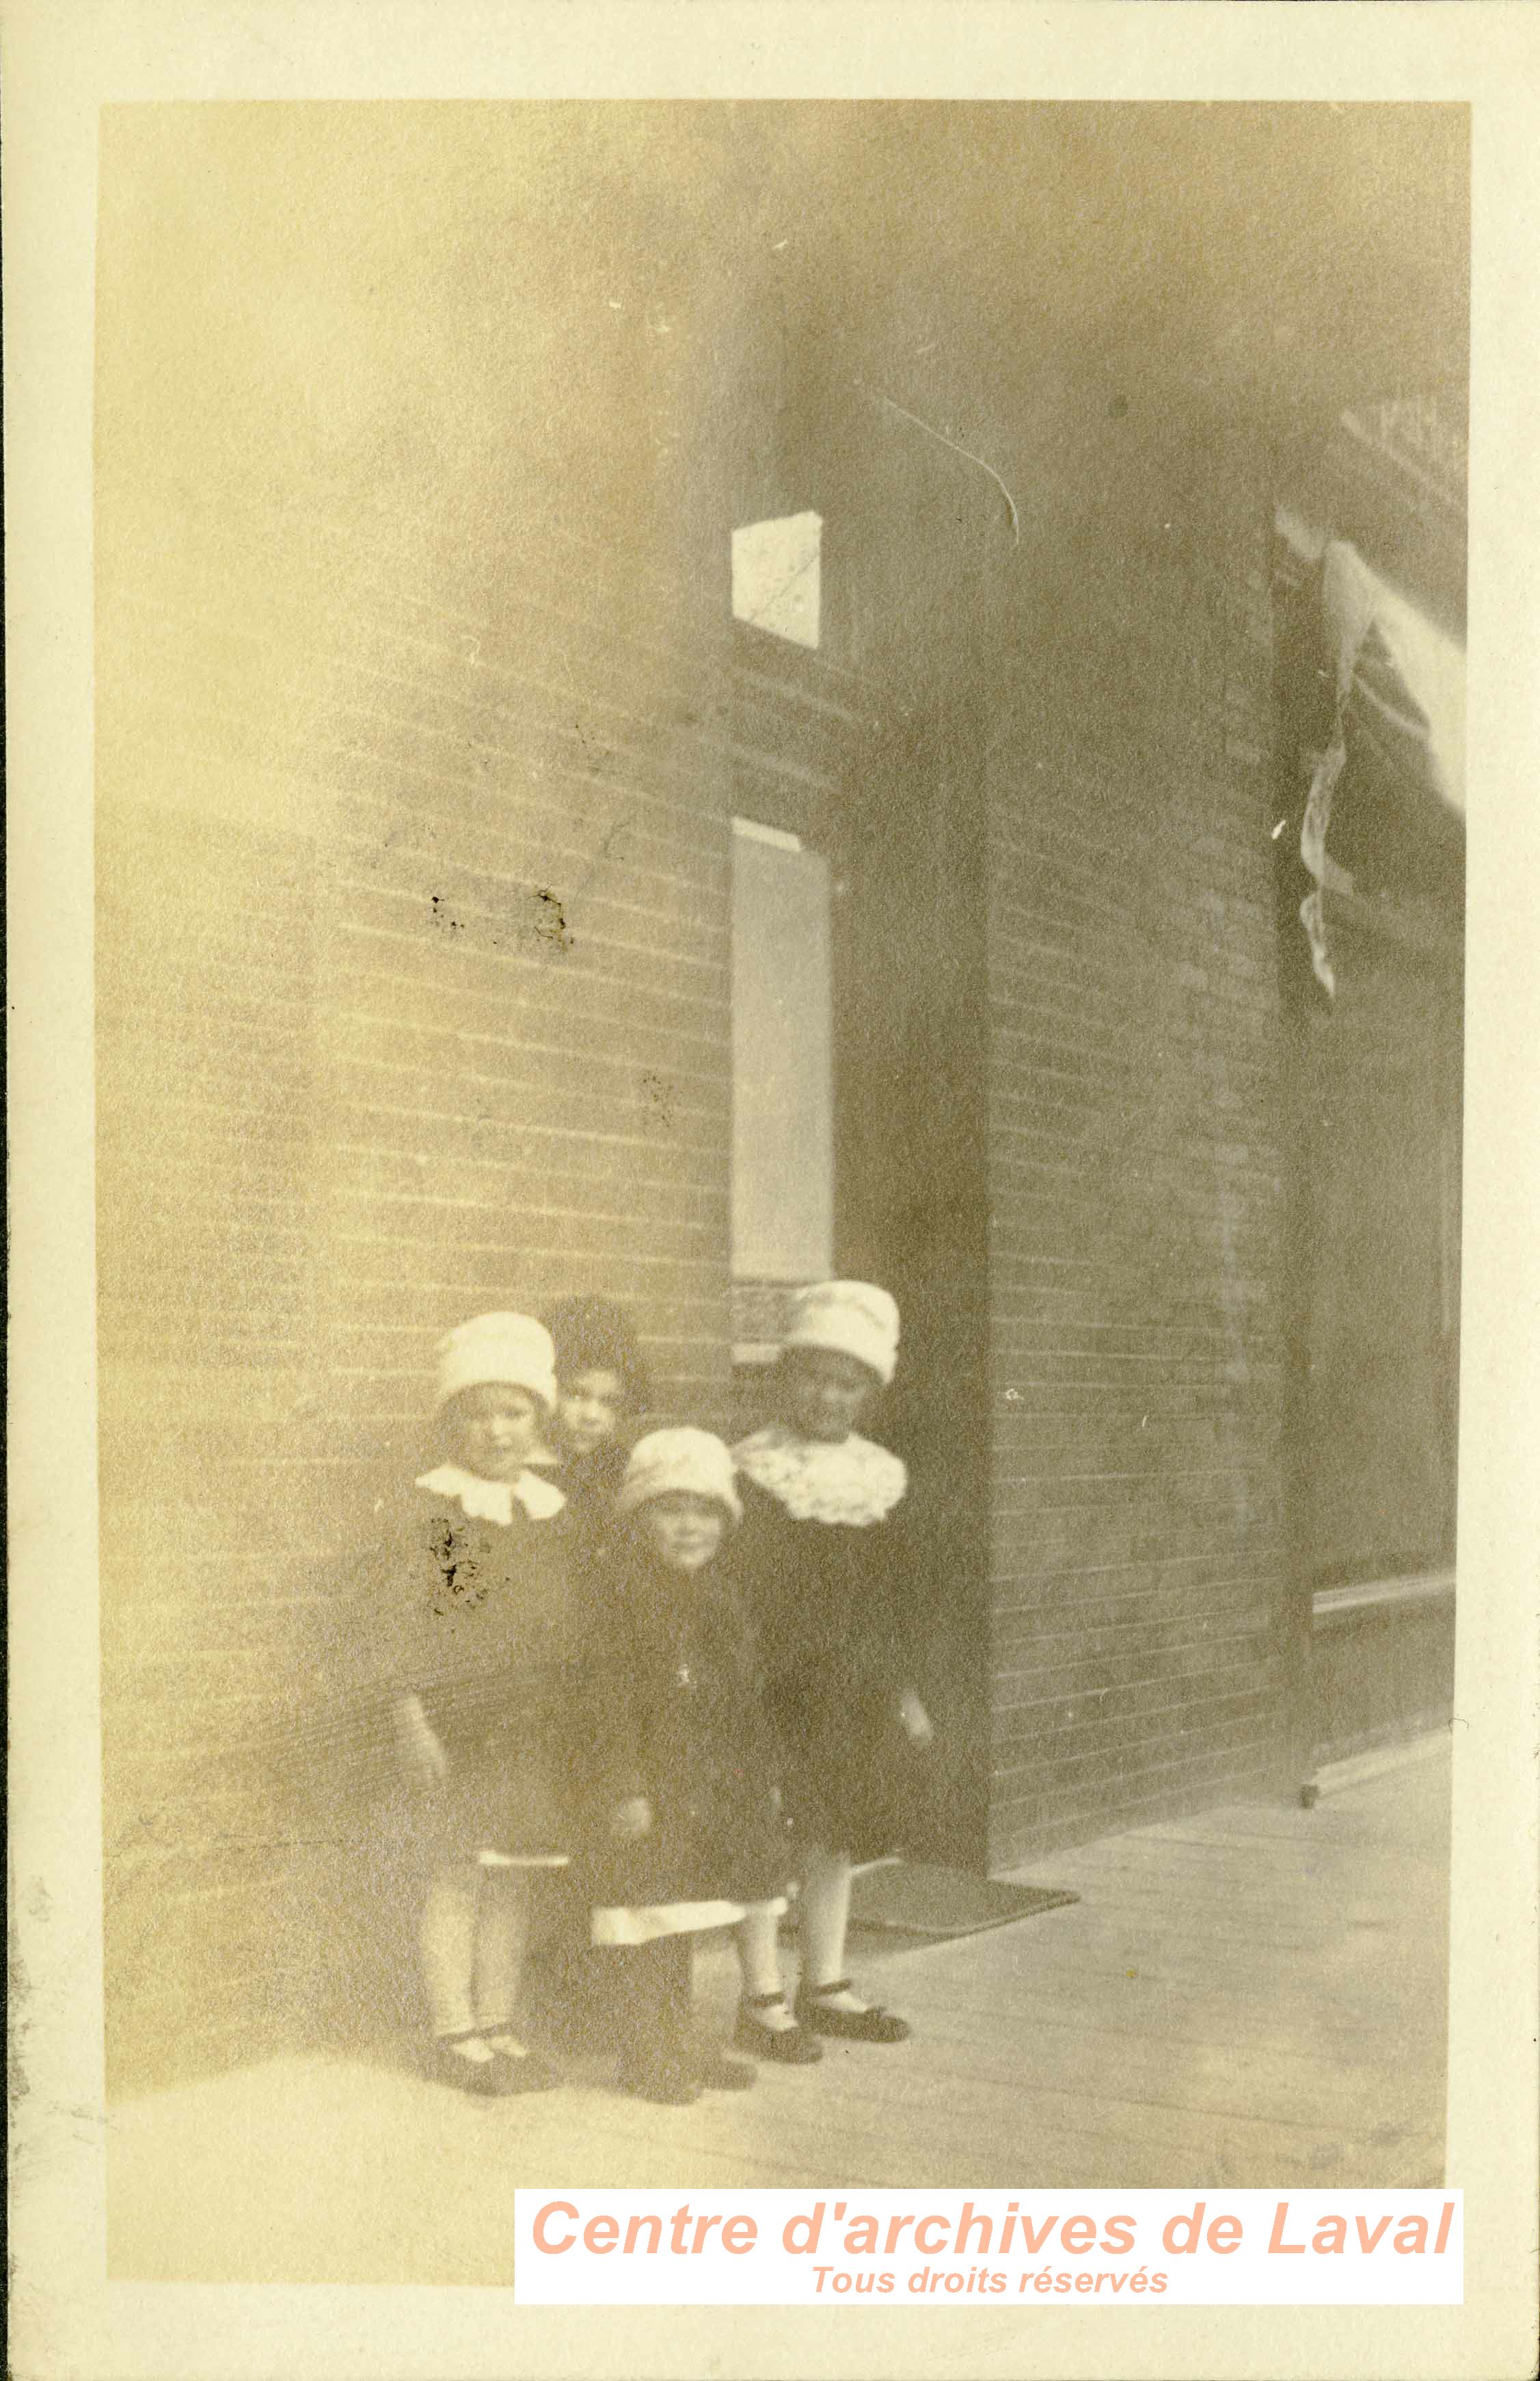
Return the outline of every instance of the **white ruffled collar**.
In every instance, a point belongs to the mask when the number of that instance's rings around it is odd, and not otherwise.
[[[785,1423],[772,1423],[751,1435],[733,1449],[735,1460],[743,1474],[774,1497],[793,1519],[867,1527],[886,1518],[905,1494],[908,1474],[901,1459],[886,1448],[854,1435],[837,1445],[802,1441]]]
[[[416,1485],[458,1502],[467,1518],[508,1526],[512,1523],[515,1500],[533,1520],[545,1520],[563,1510],[567,1501],[564,1493],[550,1481],[527,1469],[512,1483],[489,1481],[450,1462],[419,1477]]]

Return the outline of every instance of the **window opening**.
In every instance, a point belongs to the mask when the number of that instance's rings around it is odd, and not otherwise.
[[[750,524],[732,532],[732,617],[801,646],[817,650],[821,634],[821,516],[813,510]]]
[[[834,1179],[831,880],[830,863],[790,833],[744,819],[734,819],[732,851],[732,1163],[731,1239],[735,1361],[768,1361],[778,1346],[789,1289],[833,1270]]]

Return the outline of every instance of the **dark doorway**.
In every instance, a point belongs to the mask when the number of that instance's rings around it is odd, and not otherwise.
[[[870,1427],[911,1466],[915,1636],[923,1649],[920,1687],[937,1724],[937,1788],[929,1825],[913,1854],[983,1871],[985,1861],[989,1759],[989,1434],[981,766],[940,705],[903,704],[830,665],[747,630],[740,650],[740,736],[734,845],[744,887],[745,993],[763,1012],[777,998],[808,1039],[776,1094],[804,1137],[780,1154],[780,1172],[798,1171],[782,1259],[818,1253],[820,1166],[829,1164],[828,1265],[805,1267],[879,1281],[898,1297],[903,1320],[899,1374]],[[764,1252],[735,1271],[735,1364],[739,1410],[746,1425],[763,1407],[767,1369],[794,1275],[765,1276]],[[826,920],[830,1137],[818,1132],[820,935]],[[735,1198],[735,1223],[752,1226],[756,1202]],[[778,944],[765,928],[778,910],[785,929]],[[758,1092],[765,1131],[777,1112]]]

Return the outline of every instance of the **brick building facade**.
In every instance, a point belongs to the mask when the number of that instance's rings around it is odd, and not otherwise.
[[[974,355],[967,440],[880,400],[899,348],[946,305],[945,241],[879,247],[890,282],[865,293],[858,224],[787,272],[769,262],[807,152],[755,183],[734,136],[669,118],[678,188],[727,222],[706,245],[660,166],[600,263],[581,245],[516,389],[485,362],[471,393],[404,332],[386,343],[369,257],[314,264],[275,194],[324,155],[236,112],[201,153],[247,233],[245,318],[210,263],[172,283],[153,241],[157,130],[121,119],[104,151],[97,690],[102,1534],[109,2031],[120,2082],[223,2056],[316,1993],[315,1868],[235,1752],[315,1691],[340,1545],[373,1478],[417,1455],[434,1336],[470,1312],[592,1289],[633,1305],[667,1411],[727,1426],[755,1393],[732,1354],[731,821],[759,819],[827,854],[834,879],[835,1262],[892,1283],[905,1310],[905,1370],[885,1425],[926,1485],[934,1535],[917,1593],[947,1754],[934,1852],[980,1868],[1288,1778],[1301,1609],[1284,1510],[1286,1245],[1267,558],[1274,416],[1190,374],[1179,338],[1135,369],[1070,314],[1039,328],[1040,377],[1018,403]],[[805,503],[825,519],[824,647],[806,653],[731,619],[727,572],[733,527]],[[508,231],[510,283],[584,222],[580,188],[535,141],[523,168],[547,204],[533,230]],[[484,116],[433,188],[484,208],[495,143]],[[462,366],[486,329],[463,258],[440,296]],[[314,396],[361,324],[380,400]],[[300,353],[281,308],[308,272],[322,275]],[[378,157],[351,218],[378,229],[389,177]],[[918,298],[894,259],[933,258]]]

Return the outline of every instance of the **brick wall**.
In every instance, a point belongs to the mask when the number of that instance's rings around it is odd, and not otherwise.
[[[339,1967],[304,1899],[335,1896],[230,1749],[319,1683],[330,1566],[376,1472],[417,1461],[433,1337],[466,1312],[589,1288],[629,1300],[656,1356],[662,1406],[708,1418],[729,1413],[727,880],[730,812],[837,819],[874,706],[837,672],[765,671],[765,653],[598,546],[532,519],[518,580],[470,562],[476,542],[329,515],[318,498],[300,534],[262,506],[191,526],[153,580],[104,537],[100,818],[103,1584],[112,2051],[120,2082],[239,2051],[325,1997]],[[992,1862],[1228,1791],[1265,1769],[1278,1732],[1274,961],[1265,810],[1268,667],[1258,490],[1243,477],[1188,491],[1179,553],[1151,538],[1104,473],[1098,502],[1059,528],[1021,629],[1021,700],[988,751],[987,1017],[947,1026],[961,1067],[976,1032],[986,1053],[995,1485],[986,1800]],[[935,1337],[959,1300],[955,1251],[940,1251]],[[924,1367],[949,1414],[960,1368]],[[952,1114],[944,1147],[971,1165]]]
[[[893,1281],[906,1311],[906,1361],[882,1424],[935,1482],[937,1701],[952,1728],[947,1851],[999,1864],[1109,1826],[1213,1801],[1272,1773],[1283,1740],[1286,1566],[1279,1505],[1285,1245],[1269,779],[1268,466],[1261,431],[1239,429],[1244,340],[1185,338],[1171,229],[1065,215],[1056,142],[1087,132],[1055,108],[1036,180],[996,169],[1008,126],[892,123],[926,171],[895,179],[864,132],[849,171],[811,171],[838,115],[671,110],[109,111],[104,121],[98,382],[101,1452],[111,2050],[122,2080],[250,2045],[260,1975],[275,2022],[313,1994],[336,1929],[303,1923],[297,1850],[230,1747],[318,1684],[332,1562],[376,1470],[416,1467],[434,1337],[473,1308],[599,1289],[634,1304],[669,1410],[730,1419],[728,821],[734,810],[805,833],[836,864],[837,1263]],[[825,623],[848,673],[728,626],[728,527],[811,504],[826,519]]]
[[[1264,474],[1239,439],[1164,441],[1132,422],[1093,423],[1063,467],[1059,532],[1035,557],[1016,659],[1021,690],[989,754],[989,994],[995,1513],[990,1858],[997,1866],[1102,1830],[1220,1799],[1264,1776],[1278,1754],[1282,1721],[1277,1645],[1285,1570],[1278,1465],[1282,1382],[1277,982],[1267,814],[1270,693]]]
[[[328,1581],[355,1513],[382,1472],[419,1468],[434,1337],[470,1312],[591,1290],[628,1300],[654,1359],[659,1411],[728,1419],[728,818],[787,797],[829,802],[854,718],[848,688],[825,666],[778,678],[656,574],[536,518],[503,524],[519,575],[474,560],[488,542],[328,514],[318,490],[298,531],[265,505],[179,516],[175,548],[147,573],[130,507],[104,512],[99,703],[100,1171],[104,1665],[111,2052],[120,2084],[251,2048],[252,2031],[336,2014],[336,1928],[312,1924],[315,1905],[374,1883],[326,1871],[237,1747],[324,1685]]]
[[[532,516],[487,563],[474,536],[328,510],[323,490],[303,507],[221,508],[149,574],[104,514],[99,833],[103,1583],[112,2050],[122,2081],[249,2047],[252,2029],[322,1999],[323,1935],[299,1914],[317,1880],[229,1749],[318,1683],[330,1565],[376,1471],[417,1460],[433,1337],[466,1312],[588,1288],[629,1300],[656,1357],[662,1406],[708,1418],[729,1414],[727,821],[732,812],[838,821],[877,702],[824,665],[782,671],[635,561]],[[1138,503],[1103,458],[1036,556],[1013,659],[1020,693],[982,760],[940,772],[959,823],[987,790],[987,1017],[947,1013],[954,1095],[975,1041],[985,1055],[995,1512],[989,1596],[988,1853],[995,1866],[1106,1826],[1221,1797],[1267,1768],[1281,1722],[1275,1641],[1282,1569],[1277,1478],[1276,1000],[1265,751],[1269,733],[1263,491],[1246,471],[1155,472],[1144,452]],[[966,1310],[949,1242],[929,1337]],[[963,1351],[926,1374],[950,1414]],[[952,1113],[937,1148],[972,1165]]]

